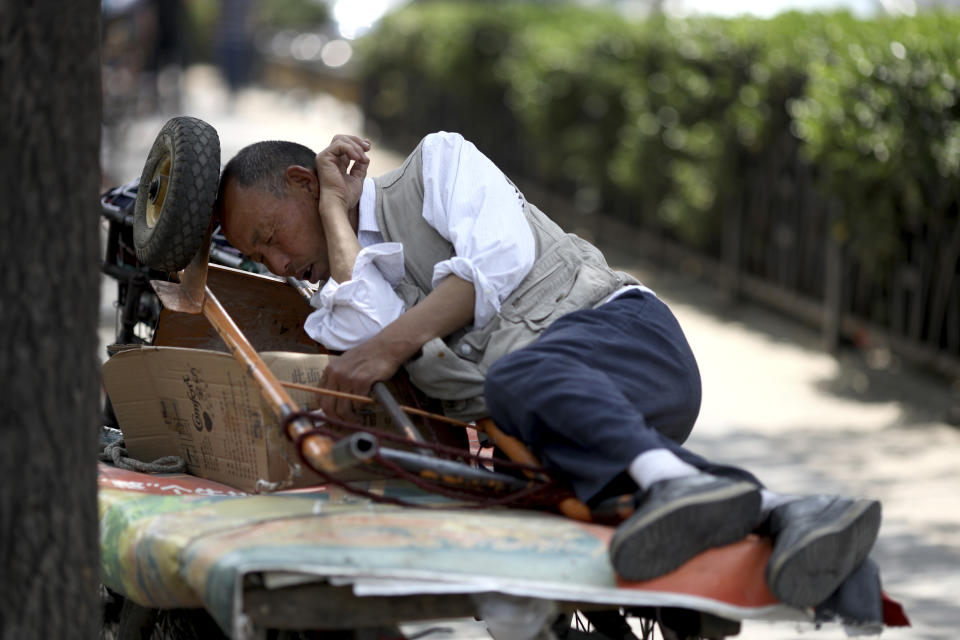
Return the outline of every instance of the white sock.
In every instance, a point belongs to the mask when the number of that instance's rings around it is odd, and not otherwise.
[[[642,489],[646,490],[654,483],[662,480],[671,479],[693,475],[700,473],[697,468],[683,461],[667,449],[653,449],[638,455],[631,463],[628,468],[628,473],[631,477]]]
[[[764,518],[774,509],[779,506],[788,502],[798,499],[799,496],[788,494],[779,494],[770,490],[765,488],[761,488],[761,513]]]

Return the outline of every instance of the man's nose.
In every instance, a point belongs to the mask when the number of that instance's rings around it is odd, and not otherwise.
[[[291,268],[291,260],[282,252],[274,250],[264,255],[264,259],[269,270],[273,273],[280,276],[289,276],[294,274],[290,273]]]

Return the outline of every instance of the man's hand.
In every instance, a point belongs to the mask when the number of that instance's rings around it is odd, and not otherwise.
[[[319,386],[338,391],[359,395],[369,395],[375,382],[388,380],[396,373],[403,361],[391,356],[387,350],[374,338],[355,348],[345,352],[341,356],[331,359],[321,375]],[[352,401],[328,396],[320,396],[320,407],[324,413],[333,417],[349,420],[357,420]]]
[[[320,185],[319,190],[318,211],[326,238],[329,276],[337,282],[345,282],[351,278],[356,258],[361,249],[357,240],[355,228],[351,221],[351,214],[356,212],[369,162],[365,151],[370,148],[370,142],[355,136],[339,135],[334,137],[330,145],[316,156],[316,166]]]
[[[345,135],[337,135],[332,140],[329,146],[318,154],[315,161],[320,183],[320,213],[339,211],[347,212],[356,206],[360,197],[369,162],[366,152],[370,149],[372,143],[357,136]]]
[[[368,395],[374,382],[387,380],[430,339],[444,337],[469,324],[472,319],[475,296],[473,284],[451,274],[440,282],[431,293],[366,342],[331,360],[321,377],[320,386],[359,395]],[[348,419],[355,418],[350,401],[322,396],[320,406],[327,415]]]

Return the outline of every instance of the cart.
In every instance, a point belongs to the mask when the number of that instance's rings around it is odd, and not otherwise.
[[[99,479],[104,637],[231,637],[235,638],[408,637],[436,629],[412,624],[443,619],[477,620],[482,633],[498,638],[650,638],[658,627],[664,638],[722,638],[738,634],[742,620],[848,623],[869,631],[907,622],[897,604],[876,592],[880,617],[851,619],[839,599],[806,611],[787,607],[774,599],[763,580],[771,544],[757,535],[698,555],[673,573],[635,584],[616,577],[606,555],[614,524],[629,513],[629,503],[615,500],[591,511],[551,479],[522,444],[499,431],[489,419],[467,424],[448,419],[401,377],[375,387],[372,398],[352,398],[378,408],[362,423],[339,422],[312,410],[302,398],[322,392],[303,380],[282,379],[263,361],[266,351],[330,357],[301,331],[309,309],[304,284],[269,278],[218,239],[209,217],[219,178],[219,142],[214,128],[198,119],[182,117],[169,121],[157,137],[139,182],[104,195],[103,216],[110,226],[103,271],[118,281],[118,344],[111,347],[112,361],[167,357],[221,351],[231,356],[223,384],[193,372],[180,376],[194,410],[179,410],[170,399],[135,396],[160,384],[125,372],[108,392]],[[216,451],[214,433],[247,433],[252,447],[274,447],[262,469],[283,469],[250,485],[220,481],[209,460],[235,471],[240,463]],[[136,466],[132,437],[138,413],[153,406],[178,444],[175,466]],[[263,413],[236,410],[241,391],[258,397]],[[214,408],[230,418],[223,429]],[[150,443],[164,434],[151,431]]]

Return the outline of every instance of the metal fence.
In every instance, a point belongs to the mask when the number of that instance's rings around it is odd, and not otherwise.
[[[636,253],[661,264],[699,263],[699,272],[722,287],[734,299],[742,297],[770,306],[822,331],[825,347],[831,351],[846,343],[861,347],[884,347],[914,363],[953,377],[960,377],[960,216],[955,215],[938,229],[921,227],[901,232],[909,260],[895,266],[890,274],[881,276],[864,267],[832,232],[840,211],[839,205],[815,191],[813,169],[801,159],[785,138],[783,152],[753,160],[745,166],[749,188],[722,212],[721,236],[711,249],[696,251],[665,235],[660,229],[625,222],[622,216],[585,214],[574,207],[570,199],[531,180],[521,183],[530,200],[543,203],[545,210],[568,228],[586,233],[602,245]]]

